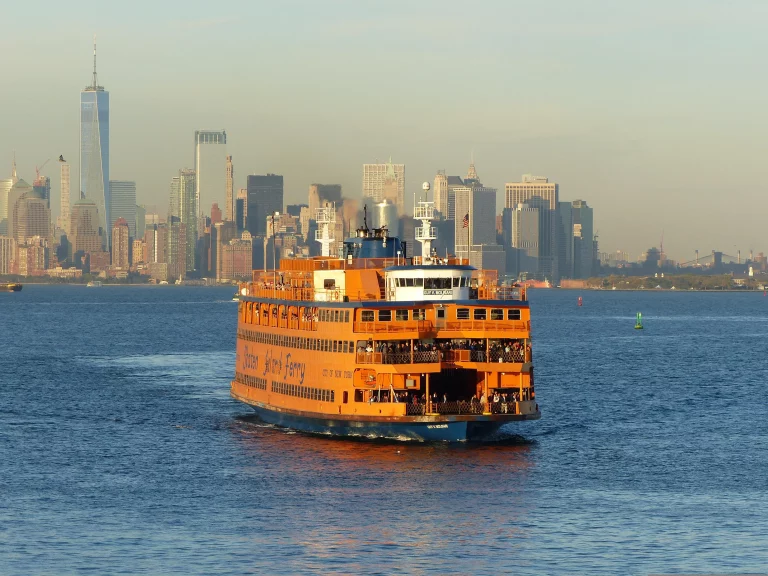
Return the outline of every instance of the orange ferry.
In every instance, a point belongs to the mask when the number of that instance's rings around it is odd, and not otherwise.
[[[231,382],[231,396],[251,406],[266,423],[313,433],[430,441],[461,441],[486,439],[504,424],[541,418],[535,395],[530,340],[530,312],[524,288],[498,286],[496,271],[480,271],[457,259],[439,259],[429,251],[436,232],[429,226],[435,210],[431,202],[420,202],[414,216],[423,223],[416,231],[416,239],[422,242],[423,257],[403,258],[405,245],[382,228],[370,230],[365,225],[343,243],[343,257],[329,256],[335,210],[329,207],[318,209],[316,239],[322,244],[323,257],[281,260],[279,270],[255,271],[251,282],[240,285],[235,379]]]

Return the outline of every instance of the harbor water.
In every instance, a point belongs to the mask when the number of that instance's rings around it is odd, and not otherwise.
[[[768,571],[768,303],[761,293],[585,292],[532,289],[533,354],[542,420],[507,427],[495,443],[459,445],[359,441],[309,436],[264,425],[246,407],[229,398],[229,381],[233,375],[237,304],[231,301],[232,288],[28,286],[19,293],[0,293],[0,574],[249,574],[341,573],[346,574],[556,574],[740,573]],[[637,312],[643,315],[643,330],[634,330]]]

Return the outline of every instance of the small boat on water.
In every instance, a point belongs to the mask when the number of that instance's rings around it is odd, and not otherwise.
[[[0,285],[0,291],[11,292],[16,292],[21,291],[23,287],[21,283],[4,283]]]
[[[86,284],[86,287],[102,287],[102,282],[100,281],[91,281]]]

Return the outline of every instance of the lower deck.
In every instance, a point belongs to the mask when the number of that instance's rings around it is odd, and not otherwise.
[[[348,437],[379,438],[398,440],[433,441],[443,441],[454,442],[490,440],[502,426],[510,423],[538,419],[540,415],[537,410],[534,414],[524,415],[481,414],[447,416],[443,415],[411,416],[379,418],[373,417],[355,417],[298,411],[277,408],[239,396],[234,388],[231,393],[234,398],[250,405],[263,421],[277,426],[294,429],[309,433]]]

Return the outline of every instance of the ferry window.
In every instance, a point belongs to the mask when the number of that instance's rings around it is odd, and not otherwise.
[[[437,308],[436,311],[436,315],[437,319],[445,319],[446,315],[446,312],[445,308]]]
[[[474,312],[474,319],[477,320],[486,320],[486,309],[475,309]]]
[[[378,320],[381,321],[391,321],[392,317],[391,316],[391,310],[381,310],[379,311]]]
[[[342,341],[338,341],[337,351],[340,352],[342,352]]]
[[[405,283],[406,287],[413,287],[414,285],[414,279],[412,278],[407,278],[405,279],[406,285]]]
[[[409,310],[405,309],[400,309],[396,310],[396,320],[399,321],[408,321],[409,317]]]
[[[348,391],[343,391],[343,403],[346,404],[348,403]]]
[[[504,313],[503,309],[491,309],[491,320],[503,320],[504,318]]]
[[[460,277],[453,277],[452,280],[452,287],[454,288],[459,287],[460,281]]]
[[[347,323],[349,322],[350,317],[350,313],[348,310],[344,312],[344,322]]]
[[[364,402],[364,392],[365,391],[357,389],[359,390],[355,390],[355,394],[354,399],[355,402]]]
[[[343,343],[343,348],[342,352],[345,353],[349,352],[348,351],[348,343],[349,342],[345,341]]]
[[[335,279],[324,279],[324,289],[328,290],[329,289],[335,289],[336,285],[335,284]]]
[[[350,353],[354,352],[354,343],[351,341],[350,340],[348,348]]]
[[[466,277],[462,277],[460,286],[463,287],[467,287],[468,285],[468,278]]]
[[[426,318],[426,310],[424,309],[415,309],[413,312],[413,319],[416,320],[425,320]]]
[[[340,322],[342,317],[343,312],[338,310],[336,310],[334,314],[334,321],[336,322]]]
[[[423,287],[424,285],[424,279],[422,278],[416,278],[415,281],[415,286],[418,287]]]
[[[508,309],[507,315],[507,319],[510,320],[520,320],[521,318],[521,313],[520,309]]]
[[[374,321],[374,311],[370,310],[365,310],[361,312],[361,321],[365,322],[369,322]]]
[[[457,320],[466,320],[470,319],[470,313],[469,308],[458,308],[456,311],[456,316]]]
[[[333,341],[332,352],[338,352],[337,343],[337,341]]]
[[[430,278],[425,278],[424,281],[424,287],[427,289],[433,289],[437,288],[436,281],[436,279]]]

